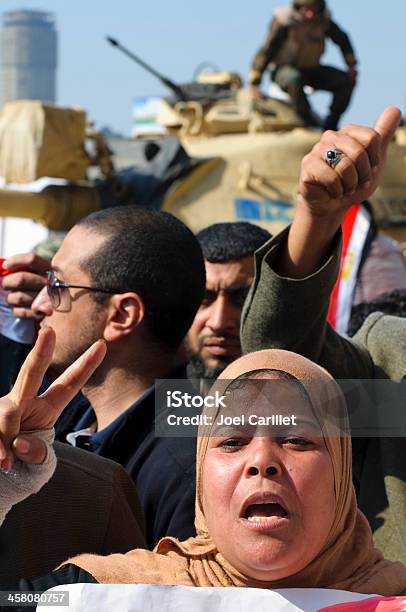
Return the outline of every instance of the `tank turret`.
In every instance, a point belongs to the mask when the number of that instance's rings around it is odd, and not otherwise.
[[[301,161],[320,138],[320,131],[303,127],[287,101],[274,99],[254,100],[242,87],[242,80],[236,74],[219,70],[201,73],[192,84],[177,84],[162,75],[115,40],[109,39],[110,43],[157,77],[170,89],[170,96],[164,100],[158,120],[166,128],[166,135],[159,138],[106,140],[87,126],[85,113],[77,109],[60,109],[29,101],[12,103],[0,111],[0,185],[0,215],[32,218],[53,230],[67,230],[82,217],[95,210],[120,204],[149,206],[166,210],[181,218],[195,232],[214,222],[242,220],[254,222],[274,233],[286,226],[293,219]],[[371,201],[377,222],[385,231],[406,244],[406,127],[398,130],[389,150],[387,167],[380,186]],[[93,143],[89,152],[88,139]]]
[[[181,137],[213,136],[232,133],[250,133],[285,130],[303,126],[303,122],[296,114],[288,102],[270,97],[263,100],[255,100],[248,90],[242,90],[243,80],[237,73],[219,70],[198,74],[193,82],[178,84],[169,78],[164,76],[112,37],[106,37],[111,44],[156,78],[171,91],[171,95],[163,100],[162,109],[157,119],[158,123],[167,129],[169,134]]]

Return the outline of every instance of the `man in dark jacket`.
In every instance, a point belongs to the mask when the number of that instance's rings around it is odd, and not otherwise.
[[[317,123],[304,90],[306,85],[318,90],[325,90],[334,94],[329,113],[323,124],[324,129],[337,129],[340,118],[349,105],[356,80],[356,66],[357,62],[352,45],[348,36],[332,19],[324,0],[295,0],[292,5],[280,8],[275,11],[266,42],[254,58],[250,79],[253,94],[257,97],[262,97],[259,87],[265,70],[270,67],[272,80],[289,94],[296,111],[305,124],[310,126]],[[331,39],[341,50],[345,62],[348,68],[347,72],[328,66],[319,65],[325,48],[325,42],[327,38]]]
[[[145,511],[149,547],[153,546],[159,537],[168,534],[186,538],[193,530],[195,444],[193,439],[161,438],[155,435],[154,427],[156,387],[151,386],[108,426],[95,428],[95,414],[98,404],[98,392],[92,393],[92,409],[87,398],[80,396],[64,411],[57,424],[57,439],[120,462],[134,479]],[[266,230],[251,223],[236,222],[214,224],[201,231],[197,237],[203,252],[207,280],[205,294],[188,334],[189,377],[195,382],[200,381],[200,390],[203,394],[227,364],[241,355],[239,332],[242,307],[254,275],[254,251],[271,236]],[[28,254],[7,260],[9,265],[26,269],[25,273],[17,272],[7,277],[6,287],[12,290],[8,297],[17,316],[42,317],[51,311],[48,296],[44,293],[35,301],[32,309],[26,286],[36,289],[42,277],[29,271],[42,272],[43,260]],[[146,230],[143,242],[138,241],[138,248],[144,247],[146,268],[151,269],[160,281],[160,289],[168,291],[181,282],[182,275],[176,271],[183,259],[182,247],[179,243],[174,269],[163,268],[160,253],[154,258],[148,256],[151,247],[146,245],[149,230]],[[186,374],[185,366],[166,369],[165,378],[184,379]],[[109,257],[101,258],[105,274],[120,272],[111,267]],[[72,249],[63,247],[61,261],[68,266]],[[124,235],[124,244],[116,243],[116,251],[127,252],[131,247]],[[129,387],[135,372],[136,362],[133,372],[120,387],[122,391]],[[66,313],[60,323],[65,329],[69,322]],[[189,290],[194,291],[193,286],[200,279],[192,278]],[[93,278],[100,280],[100,272],[96,270]],[[113,279],[105,279],[106,286],[113,283]],[[80,310],[78,321],[82,324],[83,314]],[[29,299],[23,303],[21,298],[26,295]],[[58,264],[60,254],[53,260]],[[172,273],[172,285],[168,278]]]
[[[44,326],[52,327],[56,334],[56,346],[52,366],[58,372],[62,372],[96,339],[103,338],[107,345],[107,357],[83,390],[84,400],[79,398],[67,408],[56,427],[58,439],[123,464],[135,483],[145,514],[148,546],[152,548],[161,537],[169,534],[183,540],[194,534],[195,439],[162,437],[155,436],[155,379],[186,378],[185,366],[179,365],[178,350],[203,298],[205,283],[204,261],[198,241],[182,222],[167,213],[131,206],[103,210],[83,219],[69,232],[51,263],[47,286],[43,288],[29,308]],[[26,280],[39,280],[27,271],[9,275],[8,282],[21,288],[21,275],[26,274]],[[8,260],[9,270],[16,266],[16,258]],[[18,268],[27,268],[18,257]]]

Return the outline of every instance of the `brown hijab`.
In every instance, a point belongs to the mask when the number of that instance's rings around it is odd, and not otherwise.
[[[275,582],[264,582],[255,580],[241,574],[219,553],[207,529],[202,502],[202,468],[208,445],[210,428],[200,428],[197,446],[196,524],[197,536],[182,542],[170,537],[163,538],[153,552],[136,549],[124,555],[112,555],[105,557],[90,555],[81,555],[68,561],[86,570],[102,583],[120,583],[161,584],[222,587],[229,586],[265,588],[326,588],[389,596],[406,594],[406,567],[400,563],[385,561],[373,545],[372,534],[366,519],[357,508],[355,493],[352,483],[351,458],[351,442],[349,436],[334,436],[334,426],[322,416],[326,406],[339,418],[341,423],[346,420],[346,410],[344,398],[340,389],[328,373],[302,356],[282,350],[266,350],[247,355],[237,360],[224,371],[215,386],[228,385],[229,381],[259,370],[270,369],[287,373],[299,380],[309,396],[315,414],[319,421],[332,464],[336,496],[336,509],[335,518],[324,548],[310,564],[297,574]]]

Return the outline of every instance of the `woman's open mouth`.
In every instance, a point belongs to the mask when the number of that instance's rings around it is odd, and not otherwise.
[[[241,520],[245,527],[257,531],[270,531],[286,525],[289,520],[289,514],[285,507],[280,502],[272,501],[267,502],[261,501],[254,502],[246,506],[241,517]]]

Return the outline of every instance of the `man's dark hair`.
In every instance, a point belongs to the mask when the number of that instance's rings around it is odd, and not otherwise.
[[[356,334],[361,327],[368,316],[374,312],[381,312],[385,314],[402,317],[406,317],[406,289],[397,289],[391,292],[384,293],[374,300],[370,302],[364,302],[353,307],[348,332],[347,332],[350,337]]]
[[[135,206],[121,206],[95,212],[82,219],[78,225],[105,236],[106,240],[96,252],[82,262],[82,267],[89,275],[95,285],[105,288],[119,289],[123,292],[133,291],[140,295],[145,304],[149,326],[152,336],[162,345],[174,350],[179,346],[191,324],[203,298],[205,286],[205,272],[203,256],[198,241],[191,231],[179,220],[168,213]],[[94,293],[95,300],[101,304],[106,300],[106,294]]]
[[[255,251],[271,238],[271,234],[266,230],[256,225],[246,222],[231,222],[214,224],[202,230],[196,235],[202,249],[205,260],[211,263],[223,263],[234,260],[253,255]]]

